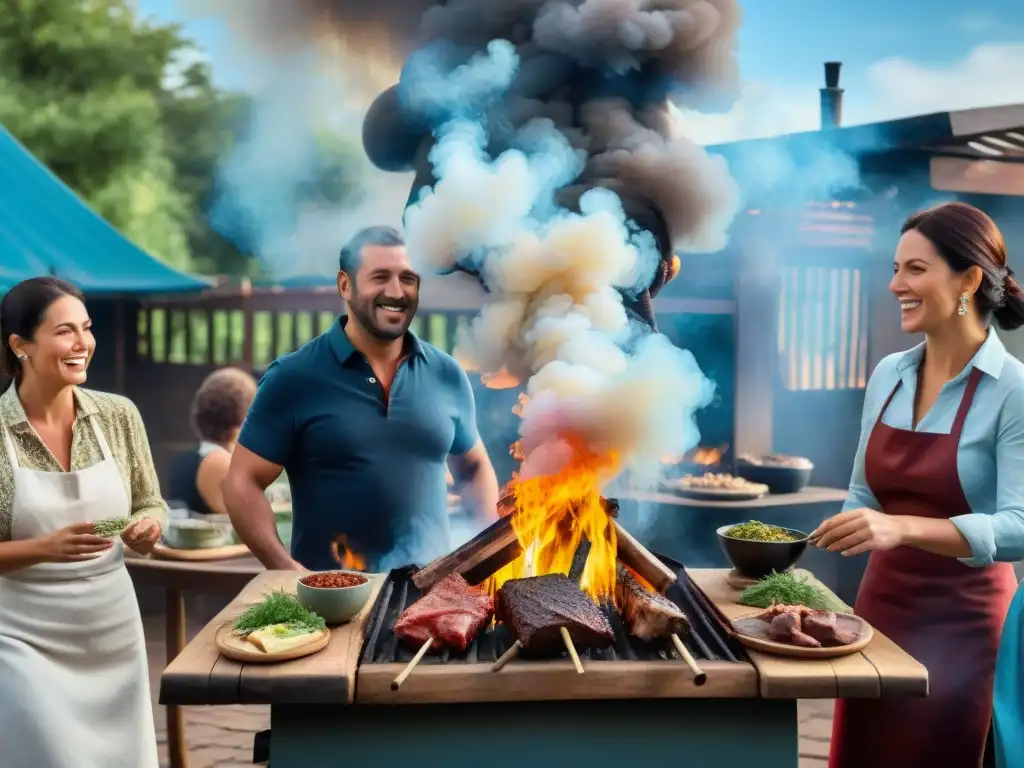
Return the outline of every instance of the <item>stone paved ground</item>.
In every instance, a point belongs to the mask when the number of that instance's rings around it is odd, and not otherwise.
[[[190,762],[189,768],[241,768],[252,765],[253,734],[269,727],[269,706],[219,706],[215,707],[187,707],[185,716]],[[800,758],[799,768],[825,768],[831,727],[832,701],[801,701],[799,707]],[[165,712],[156,702],[159,688],[159,678],[164,666],[165,653],[163,619],[162,615],[146,615],[145,622],[156,723],[162,766],[167,764]],[[198,617],[190,621],[190,632],[198,631],[200,621]]]

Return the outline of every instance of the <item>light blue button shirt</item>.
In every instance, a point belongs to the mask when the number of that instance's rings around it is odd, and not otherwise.
[[[935,403],[918,425],[916,431],[949,435],[972,368],[976,367],[984,372],[967,416],[958,449],[957,462],[960,480],[972,513],[950,518],[971,546],[972,556],[961,561],[971,566],[984,566],[996,561],[1024,560],[1024,364],[1008,353],[994,329],[990,329],[988,337],[968,366],[943,387]],[[861,435],[845,509],[864,507],[882,510],[867,484],[864,463],[867,442],[883,405],[898,380],[903,382],[881,419],[889,427],[912,430],[913,403],[917,385],[917,373],[924,354],[924,343],[909,350],[887,356],[876,366],[866,389]]]

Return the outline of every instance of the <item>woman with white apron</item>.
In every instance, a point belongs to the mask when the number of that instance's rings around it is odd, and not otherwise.
[[[4,768],[159,768],[143,627],[132,582],[124,564],[123,543],[145,553],[159,537],[159,499],[154,496],[152,462],[136,409],[123,398],[78,390],[94,347],[86,309],[74,287],[53,278],[39,278],[16,285],[0,303],[0,328],[3,334],[3,372],[16,374],[16,382],[0,395],[0,732],[0,765]],[[93,522],[116,517],[133,518],[116,542],[94,536]],[[139,483],[135,461],[152,481]],[[143,490],[150,498],[135,498]]]

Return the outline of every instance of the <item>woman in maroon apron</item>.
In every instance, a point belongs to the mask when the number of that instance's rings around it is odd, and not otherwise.
[[[1011,564],[997,560],[1019,559],[1024,540],[1024,508],[1015,501],[1024,497],[1024,365],[1009,356],[989,324],[993,317],[1003,329],[1024,325],[1024,300],[1006,264],[1005,246],[994,223],[980,210],[956,202],[917,214],[904,224],[890,288],[901,302],[903,329],[927,335],[923,346],[884,359],[873,374],[865,400],[865,425],[849,498],[843,512],[823,523],[813,535],[819,547],[849,555],[872,551],[854,610],[929,669],[929,693],[926,698],[854,699],[836,702],[829,768],[871,768],[875,766],[977,768],[981,763],[990,724],[995,663],[1001,629],[1017,585]],[[1021,486],[1021,493],[1006,493],[1007,483]]]

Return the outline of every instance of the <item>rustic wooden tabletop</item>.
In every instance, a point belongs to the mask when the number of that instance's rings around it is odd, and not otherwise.
[[[228,606],[209,622],[169,665],[161,678],[160,703],[181,705],[210,704],[327,703],[351,704],[354,700],[356,669],[363,641],[364,627],[383,581],[383,576],[374,577],[372,592],[364,610],[351,622],[332,628],[330,643],[325,649],[311,656],[284,663],[262,664],[244,664],[222,657],[214,642],[217,631],[223,624],[233,620],[249,606],[260,601],[265,592],[279,588],[294,593],[298,574],[293,571],[265,571],[254,578]]]
[[[928,690],[928,674],[926,668],[876,629],[871,642],[860,652],[833,659],[791,659],[748,650],[748,654],[758,671],[760,695],[767,698],[871,698],[926,695]],[[727,583],[727,569],[688,569],[691,578],[728,619],[749,615],[757,610],[735,602],[741,592]],[[808,572],[797,570],[799,574],[824,590],[830,591]]]
[[[424,667],[411,676],[398,694],[388,689],[395,672],[390,664],[358,668],[364,630],[383,577],[376,578],[372,595],[363,612],[353,622],[333,628],[329,647],[311,656],[282,664],[242,664],[222,657],[214,644],[216,631],[271,589],[294,590],[296,573],[269,571],[254,578],[229,605],[194,638],[163,672],[160,690],[160,703],[182,705],[292,703],[397,703],[430,693],[433,697],[478,696],[484,691],[493,699],[496,681],[487,664],[460,676],[444,676],[443,667]],[[692,686],[668,685],[669,678],[657,670],[640,670],[636,662],[601,662],[611,677],[602,684],[597,674],[586,676],[593,695],[609,695],[609,690],[628,697],[672,696],[798,698],[921,696],[927,693],[927,670],[878,631],[862,652],[831,660],[790,659],[749,651],[753,671],[748,675],[731,675],[735,664],[707,661],[708,685],[691,690]],[[752,609],[734,603],[739,593],[726,582],[727,569],[690,569],[691,578],[728,619],[750,614]],[[569,666],[564,677],[543,662],[520,662],[503,670],[500,688],[519,689],[528,682],[534,697],[538,678],[548,680],[544,687],[554,695],[558,687],[576,681]]]

